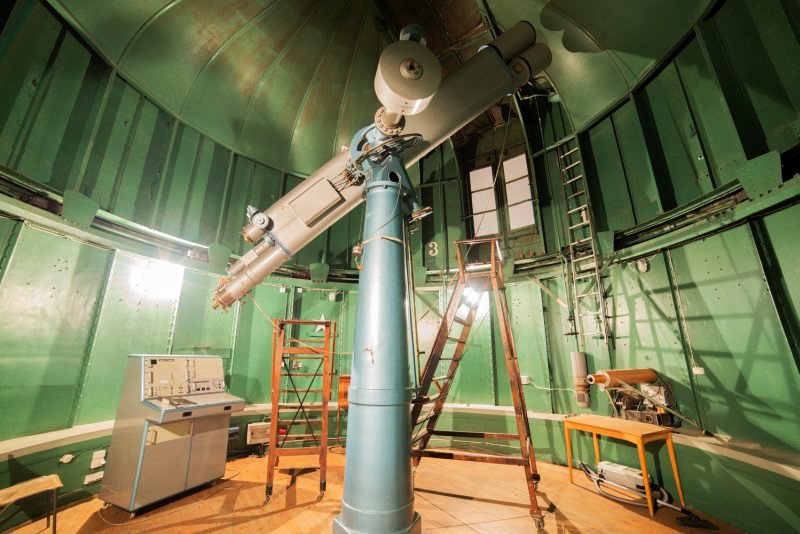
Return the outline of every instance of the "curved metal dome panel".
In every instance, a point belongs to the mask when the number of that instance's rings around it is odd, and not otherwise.
[[[660,59],[671,52],[709,8],[712,0],[606,0],[599,2],[580,0],[485,0],[489,10],[501,28],[507,28],[522,19],[531,21],[537,29],[538,40],[548,43],[553,53],[553,60],[546,73],[558,91],[576,129],[584,126],[632,89]]]
[[[302,175],[311,173],[348,142],[357,128],[368,122],[379,105],[371,87],[380,50],[388,41],[380,31],[372,3],[367,0],[150,0],[131,2],[97,2],[93,0],[50,0],[56,9],[126,78],[171,113],[221,143],[246,156],[279,169]]]

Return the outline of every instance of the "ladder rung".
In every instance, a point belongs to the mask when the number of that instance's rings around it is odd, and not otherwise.
[[[581,211],[587,208],[588,206],[587,204],[583,204],[579,206],[574,208],[567,211],[568,214],[571,214],[576,212]]]
[[[568,196],[567,197],[568,200],[571,199],[575,198],[585,193],[585,190],[581,189],[572,194]]]
[[[427,396],[419,397],[415,398],[412,402],[414,404],[419,404],[423,405],[431,403],[437,401],[441,396],[441,392],[431,396]]]
[[[590,225],[590,221],[586,220],[588,221],[583,221],[574,225],[570,226],[569,227],[570,230],[572,230],[586,226]],[[587,238],[590,239],[592,238]]]
[[[590,311],[579,313],[578,316],[580,317],[595,316],[601,314],[600,310],[596,310],[594,311]]]
[[[412,449],[411,453],[413,457],[423,457],[421,456],[436,458],[469,461],[474,461],[499,464],[524,466],[528,464],[529,460],[525,458],[501,455],[473,453],[454,451],[426,450]]]
[[[573,275],[573,280],[578,280],[585,279],[596,276],[596,272],[592,271],[587,273],[580,272],[574,276]]]
[[[583,178],[585,176],[582,174],[580,174],[576,176],[565,181],[564,182],[565,185],[568,185],[573,183]]]
[[[592,295],[596,295],[598,292],[594,291],[596,292],[590,292],[576,295],[575,298],[579,300],[585,297]]]
[[[437,415],[432,409],[426,416],[422,418],[417,420],[415,424],[412,426],[415,426],[427,421],[431,419]]]
[[[278,424],[279,427],[288,427],[301,426],[321,424],[323,420],[321,419],[312,419],[308,420],[304,419],[298,419],[293,422],[289,420],[285,419],[279,419]]]
[[[576,245],[588,242],[592,240],[592,238],[593,237],[589,236],[570,243],[570,245]]]
[[[291,372],[289,373],[281,373],[281,376],[304,377],[323,377],[325,373],[297,373]]]
[[[464,343],[465,341],[465,340],[461,338],[451,337],[449,336],[445,338],[450,341],[454,341],[458,343]]]
[[[603,332],[598,332],[591,332],[583,333],[579,333],[579,335],[584,336],[597,336],[604,335]]]
[[[581,164],[581,162],[579,159],[571,164],[563,168],[562,172],[565,172]]]
[[[459,318],[461,317],[455,316],[454,315],[453,321],[465,326],[471,326],[473,322],[470,322],[465,319]]]
[[[578,151],[578,147],[574,147],[567,152],[560,156],[561,160],[562,159]]]
[[[291,441],[315,441],[319,440],[319,436],[312,434],[295,434],[291,435],[278,436],[278,442]]]
[[[284,387],[279,389],[284,392],[301,393],[320,393],[324,391],[323,389],[315,389],[295,388]]]
[[[440,377],[435,377],[431,380],[436,381],[448,381],[452,380],[450,377],[446,376],[438,376]]]

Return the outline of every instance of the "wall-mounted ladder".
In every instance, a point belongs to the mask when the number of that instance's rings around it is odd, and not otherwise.
[[[516,351],[510,323],[502,271],[502,258],[496,237],[456,242],[459,271],[457,281],[445,314],[436,335],[430,354],[420,378],[420,386],[412,406],[412,454],[414,466],[418,465],[422,457],[473,461],[524,466],[531,511],[538,529],[543,527],[543,517],[537,502],[536,489],[540,477],[537,470]],[[512,433],[436,430],[436,425],[441,414],[467,344],[468,337],[476,317],[482,292],[493,291],[516,419],[517,433]],[[427,449],[430,439],[434,436],[489,439],[500,441],[519,441],[520,456]],[[489,257],[488,261],[470,261],[476,256]]]
[[[273,492],[274,472],[281,456],[314,455],[319,456],[320,474],[320,491],[317,500],[321,500],[326,489],[328,420],[328,402],[331,397],[332,356],[335,338],[335,321],[275,320],[274,325],[272,363],[271,417],[265,504],[269,502]],[[323,330],[323,337],[310,337],[318,328]],[[293,338],[288,329],[296,328],[298,339]],[[312,446],[304,445],[313,442]]]
[[[608,344],[608,330],[606,312],[605,294],[602,278],[602,272],[597,252],[595,226],[592,220],[592,212],[586,179],[580,153],[577,136],[562,144],[556,149],[561,173],[563,198],[565,206],[568,251],[569,255],[568,282],[572,303],[572,321],[580,349],[584,348],[586,338],[602,338],[604,343]]]

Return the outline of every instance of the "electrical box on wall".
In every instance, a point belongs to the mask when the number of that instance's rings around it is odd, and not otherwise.
[[[267,422],[248,423],[247,430],[247,437],[246,441],[247,445],[262,444],[269,443],[271,423]]]

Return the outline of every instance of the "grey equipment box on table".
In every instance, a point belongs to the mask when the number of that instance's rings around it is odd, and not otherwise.
[[[226,393],[222,361],[219,356],[145,355],[130,355],[128,360],[99,499],[131,512],[158,501],[217,479],[224,475],[231,413],[244,410],[244,399]]]

